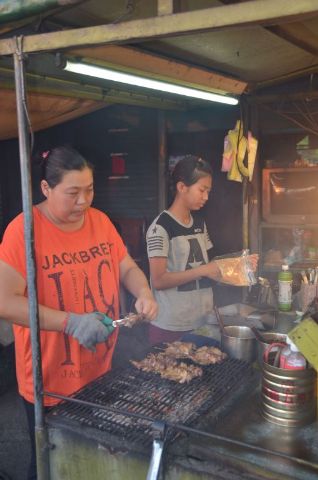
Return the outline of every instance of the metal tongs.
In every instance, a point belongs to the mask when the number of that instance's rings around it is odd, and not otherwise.
[[[117,319],[112,321],[112,326],[115,327],[124,326],[131,327],[140,321],[144,318],[142,314],[135,313],[131,312],[127,313],[123,318]]]

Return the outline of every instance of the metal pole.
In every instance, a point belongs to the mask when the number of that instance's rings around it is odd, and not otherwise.
[[[29,305],[29,322],[31,338],[35,407],[35,429],[37,461],[38,480],[49,480],[48,452],[47,433],[44,422],[43,395],[42,397],[43,386],[41,364],[40,333],[39,326],[39,317],[37,297],[36,278],[34,246],[34,238],[32,204],[31,172],[30,163],[30,150],[28,138],[28,130],[25,89],[24,60],[22,50],[22,36],[16,39],[16,51],[14,55],[14,63],[16,95],[20,161],[21,179],[22,199],[24,219],[24,227],[25,247],[27,274],[28,301]]]
[[[242,239],[243,249],[248,249],[249,247],[249,212],[248,191],[248,178],[243,176],[242,202],[243,215],[242,228]]]
[[[156,421],[152,424],[153,438],[153,445],[152,454],[146,480],[158,480],[159,478],[162,457],[163,453],[165,436],[165,423]]]
[[[243,177],[242,200],[242,238],[243,250],[249,249],[249,213],[248,192],[248,181],[249,181],[247,177]],[[246,302],[248,293],[251,287],[242,287],[242,302]]]

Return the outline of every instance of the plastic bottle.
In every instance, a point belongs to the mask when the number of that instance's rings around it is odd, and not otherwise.
[[[291,354],[290,341],[290,340],[287,336],[286,340],[286,344],[287,344],[282,350],[280,355],[279,366],[281,368],[285,368],[286,361],[287,357]]]
[[[293,277],[292,273],[289,269],[289,266],[284,264],[281,271],[279,272],[278,277],[279,290],[278,297],[278,304],[279,310],[284,311],[290,311],[292,306],[292,287]]]
[[[306,360],[302,354],[299,351],[296,345],[287,337],[286,342],[287,346],[282,350],[280,358],[280,368],[292,370],[301,370],[306,369]]]

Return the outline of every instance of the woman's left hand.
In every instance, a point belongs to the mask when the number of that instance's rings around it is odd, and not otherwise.
[[[158,306],[152,294],[150,289],[146,289],[148,290],[143,290],[138,297],[136,301],[135,306],[137,313],[138,313],[142,314],[144,318],[149,320],[150,321],[154,320],[156,318],[158,311]]]
[[[248,259],[254,272],[257,270],[257,267],[259,259],[259,255],[257,254],[252,254],[248,256]]]

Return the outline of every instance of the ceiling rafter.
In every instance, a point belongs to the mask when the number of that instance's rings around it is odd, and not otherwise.
[[[281,38],[309,53],[315,56],[318,56],[318,44],[313,35],[306,27],[299,22],[295,22],[290,24],[284,25],[279,25],[268,27],[266,29]]]
[[[126,42],[136,42],[147,39],[197,32],[203,32],[218,28],[237,26],[274,24],[278,22],[296,20],[307,17],[318,10],[317,0],[299,0],[295,3],[288,0],[252,0],[241,3],[208,8],[200,10],[159,16],[152,18],[146,18],[139,20],[133,20],[116,24],[82,28],[58,32],[26,36],[23,41],[23,49],[25,53],[36,52],[80,46]],[[16,48],[15,39],[0,40],[0,55],[9,55],[15,53]]]
[[[294,80],[302,77],[306,75],[310,75],[318,73],[318,62],[312,66],[300,69],[278,77],[263,81],[258,81],[254,87],[255,88],[251,88],[251,92],[256,92],[261,89],[269,87],[274,86]]]

